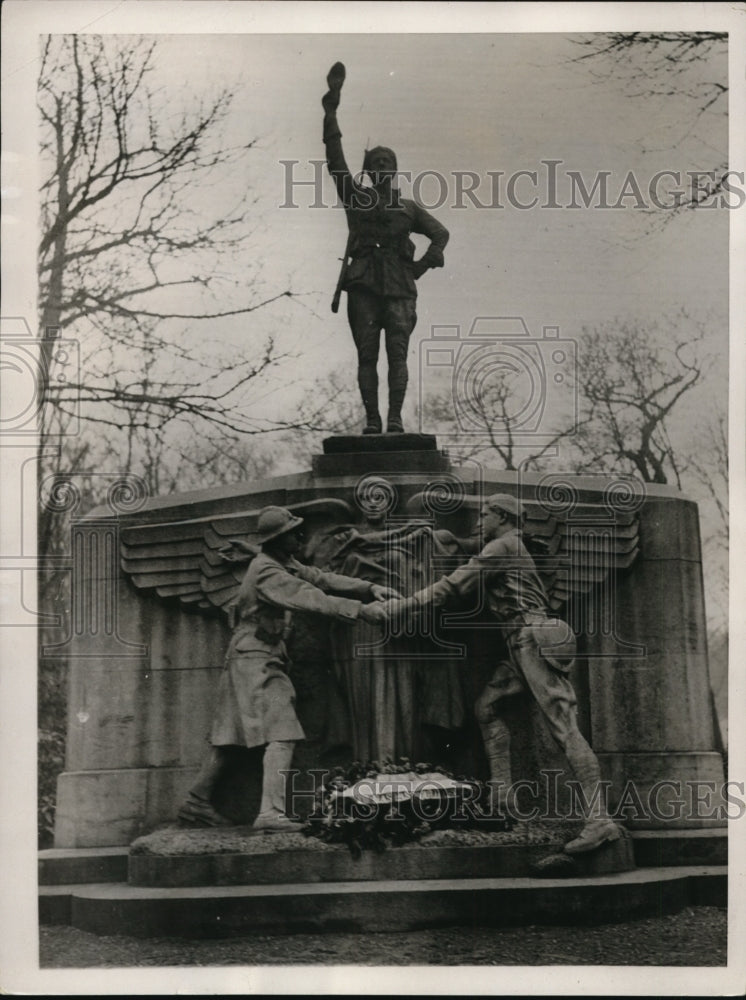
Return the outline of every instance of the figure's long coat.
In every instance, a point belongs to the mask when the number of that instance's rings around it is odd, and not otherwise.
[[[286,643],[293,611],[316,612],[348,627],[357,620],[362,600],[371,597],[371,583],[303,565],[292,558],[284,565],[264,552],[254,558],[241,585],[236,602],[237,623],[226,655],[225,668],[221,676],[211,738],[212,745],[235,745],[251,747],[278,740],[292,741],[305,738],[295,711],[295,689],[286,672],[288,665]],[[334,591],[348,596],[333,596],[326,591]]]

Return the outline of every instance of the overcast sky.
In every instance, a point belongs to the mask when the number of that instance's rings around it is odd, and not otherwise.
[[[572,191],[566,171],[578,170],[589,187],[598,171],[608,171],[609,202],[616,203],[629,170],[634,170],[644,194],[656,170],[701,170],[715,167],[728,144],[725,117],[703,115],[692,135],[694,106],[687,98],[633,99],[617,75],[594,80],[590,64],[572,61],[582,52],[569,35],[408,35],[299,35],[163,37],[159,46],[158,72],[174,95],[182,84],[200,92],[227,83],[236,88],[228,135],[261,139],[250,161],[252,175],[234,179],[256,196],[265,273],[279,281],[287,272],[296,291],[319,293],[309,299],[324,321],[305,316],[297,333],[300,346],[313,357],[339,347],[353,360],[343,312],[334,318],[328,311],[346,235],[343,210],[311,208],[314,192],[301,186],[293,190],[298,209],[282,209],[289,170],[281,160],[298,160],[294,177],[307,180],[314,175],[308,160],[323,158],[320,100],[329,66],[339,58],[348,67],[339,116],[349,166],[359,170],[366,143],[392,145],[404,172],[437,171],[448,179],[448,201],[432,211],[451,230],[445,269],[429,272],[420,283],[418,338],[427,336],[431,324],[469,324],[475,315],[522,315],[538,337],[543,325],[559,325],[564,336],[574,336],[582,326],[633,315],[644,323],[665,317],[681,307],[707,317],[716,331],[725,336],[728,274],[728,211],[714,210],[685,214],[658,230],[627,198],[623,210],[518,208],[507,205],[505,183],[518,170],[538,171],[538,191],[525,176],[515,188],[521,202],[547,197],[545,160],[558,160],[557,202],[568,205]],[[503,171],[499,208],[456,207],[455,171],[473,171],[481,178],[476,193],[482,204],[493,201],[490,172]],[[421,186],[422,201],[432,206],[442,194],[432,176]],[[707,65],[709,79],[724,80],[725,60]],[[324,175],[324,198],[333,199],[331,180]]]

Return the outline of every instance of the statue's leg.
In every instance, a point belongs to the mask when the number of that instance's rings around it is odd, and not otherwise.
[[[385,328],[386,348],[388,363],[388,387],[389,393],[387,427],[387,433],[400,433],[404,431],[401,415],[402,406],[405,398],[408,381],[407,357],[410,337],[416,323],[416,299],[390,299],[386,305]]]
[[[231,821],[224,817],[214,809],[210,802],[216,784],[226,765],[226,752],[223,746],[213,746],[205,758],[195,781],[179,811],[178,818],[183,823],[211,826],[220,826],[231,825]]]
[[[348,293],[348,318],[353,337],[358,353],[358,383],[366,416],[365,434],[378,433],[382,432],[382,422],[378,406],[378,381],[377,366],[382,325],[380,316],[381,300],[376,296],[363,290],[350,289]]]
[[[551,734],[566,756],[570,767],[581,788],[587,809],[585,826],[578,837],[565,846],[568,853],[581,853],[593,849],[606,841],[617,840],[621,834],[609,816],[597,757],[579,730],[577,722],[577,699],[567,674],[549,665],[541,655],[539,647],[531,629],[525,627],[511,641],[513,654],[529,687],[543,714]]]
[[[263,759],[263,775],[262,794],[259,813],[253,825],[254,829],[269,832],[291,832],[300,830],[300,823],[289,818],[285,812],[286,778],[285,771],[290,769],[295,745],[294,741],[270,741],[266,746]]]
[[[507,795],[512,783],[512,775],[510,751],[510,733],[508,727],[500,714],[500,703],[504,698],[525,691],[525,687],[517,673],[510,663],[504,662],[499,664],[491,680],[485,687],[475,704],[475,716],[480,728],[490,773],[490,783],[492,787],[493,809],[503,815],[507,815],[506,810]]]

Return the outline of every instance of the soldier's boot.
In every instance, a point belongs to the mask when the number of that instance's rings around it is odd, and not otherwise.
[[[291,741],[275,741],[267,744],[263,759],[263,775],[262,794],[259,813],[253,825],[253,829],[267,833],[280,832],[298,832],[301,828],[301,822],[290,819],[286,814],[286,776],[283,772],[290,768],[295,744]]]
[[[565,844],[564,851],[571,855],[589,852],[596,849],[605,843],[618,840],[622,835],[619,828],[608,814],[604,787],[601,783],[600,769],[597,757],[580,732],[577,730],[568,737],[564,750],[573,772],[578,780],[586,802],[590,807],[583,828],[577,837]]]
[[[406,392],[408,378],[405,367],[404,372],[392,370],[390,366],[388,383],[389,395],[387,422],[387,433],[403,433],[404,429],[402,421],[401,412]]]
[[[570,855],[585,853],[595,850],[607,842],[613,842],[619,840],[622,835],[620,829],[611,818],[592,820],[587,822],[577,837],[565,844],[564,851]]]
[[[362,434],[380,434],[382,430],[382,421],[378,406],[378,376],[374,366],[372,370],[367,367],[358,369],[358,382],[366,417],[366,423]]]
[[[217,812],[211,804],[211,797],[218,780],[226,765],[225,751],[220,747],[211,747],[203,761],[196,779],[178,813],[179,823],[183,825],[212,826],[232,826],[231,821]]]
[[[229,826],[233,825],[231,821],[217,812],[208,800],[191,791],[177,813],[180,825],[208,826],[212,827]]]
[[[491,812],[493,817],[504,819],[505,826],[509,829],[514,825],[514,820],[510,815],[507,808],[507,794],[512,782],[510,751],[510,736],[508,728],[501,718],[479,724],[489,768],[491,789],[492,793]]]

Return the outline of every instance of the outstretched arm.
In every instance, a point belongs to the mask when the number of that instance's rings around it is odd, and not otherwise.
[[[430,605],[438,607],[447,604],[452,598],[462,598],[477,592],[484,587],[488,579],[501,571],[504,565],[502,547],[499,542],[492,542],[479,554],[474,556],[466,563],[450,574],[402,601],[387,601],[383,607],[387,614],[397,614],[418,609]]]
[[[366,580],[321,570],[317,567],[307,566],[294,560],[293,565],[295,572],[300,578],[327,593],[331,592],[346,597],[350,597],[363,601],[370,600],[381,601],[401,596],[397,591]]]
[[[345,77],[345,67],[340,61],[332,66],[327,76],[327,82],[329,89],[322,99],[322,105],[324,109],[323,140],[325,145],[328,169],[333,179],[342,203],[347,207],[352,203],[353,197],[360,188],[356,185],[347,165],[341,142],[341,135],[336,114],[340,99],[341,90]]]

